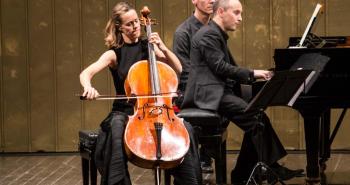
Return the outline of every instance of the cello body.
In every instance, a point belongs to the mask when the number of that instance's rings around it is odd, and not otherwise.
[[[130,161],[136,165],[143,168],[154,168],[158,166],[163,169],[172,168],[181,163],[189,148],[189,144],[190,142],[188,133],[183,123],[182,119],[178,118],[172,108],[172,97],[157,97],[155,98],[141,98],[136,101],[134,115],[130,116],[124,135],[124,142],[127,155]],[[125,88],[127,96],[141,94],[154,94],[152,87],[152,74],[150,74],[150,62],[145,60],[135,63],[130,69],[125,84]],[[176,91],[178,82],[176,74],[172,68],[165,63],[157,61],[156,64],[158,70],[160,91],[157,94]],[[162,127],[160,134],[160,139],[157,134],[155,123],[160,123]],[[160,143],[160,153],[161,157],[157,156],[157,151],[158,143]]]
[[[183,123],[183,120],[177,117],[173,109],[171,96],[164,96],[164,94],[175,94],[178,84],[178,78],[174,70],[169,66],[162,62],[156,61],[154,46],[152,43],[148,43],[148,53],[149,59],[140,61],[131,66],[124,84],[125,91],[127,96],[149,95],[149,98],[137,98],[134,110],[134,115],[130,116],[124,134],[124,144],[127,156],[131,162],[140,167],[145,168],[150,168],[155,169],[156,179],[156,184],[160,185],[160,169],[172,168],[178,165],[183,161],[184,157],[188,150],[190,145],[189,135]],[[151,24],[155,22],[149,18],[150,11],[146,6],[141,10],[142,16],[141,20],[146,27],[147,37],[151,37]]]

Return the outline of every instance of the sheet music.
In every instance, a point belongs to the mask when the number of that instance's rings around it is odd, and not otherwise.
[[[298,45],[296,46],[291,46],[288,48],[307,48],[303,46],[305,40],[307,36],[311,30],[312,27],[316,19],[316,17],[318,13],[322,6],[321,4],[317,4],[315,9],[310,19],[305,31],[304,32],[302,37]]]

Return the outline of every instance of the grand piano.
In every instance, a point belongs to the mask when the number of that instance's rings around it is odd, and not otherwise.
[[[328,62],[320,73],[318,77],[309,90],[309,91],[300,95],[292,107],[300,113],[304,119],[305,139],[306,144],[307,164],[306,169],[308,181],[320,181],[320,172],[322,174],[326,167],[326,161],[330,158],[332,142],[337,132],[346,112],[346,108],[350,106],[350,92],[348,86],[350,83],[350,37],[339,36],[339,37],[318,37],[310,41],[314,46],[310,48],[291,48],[275,49],[274,53],[275,71],[289,70],[293,65],[302,55],[310,53],[316,53],[330,58]],[[330,117],[332,108],[339,108],[343,109],[335,128],[330,134]],[[298,43],[301,38],[293,37],[289,41],[289,45],[294,46]],[[315,46],[320,47],[322,48],[315,48]]]

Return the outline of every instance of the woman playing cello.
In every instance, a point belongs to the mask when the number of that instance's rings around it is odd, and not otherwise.
[[[119,95],[125,95],[124,84],[129,70],[132,65],[141,60],[146,60],[148,57],[148,47],[147,42],[154,43],[154,50],[157,60],[165,63],[172,67],[175,72],[179,74],[181,71],[181,65],[178,59],[164,44],[157,33],[151,33],[147,40],[141,38],[141,30],[140,21],[135,9],[125,2],[120,2],[114,6],[111,18],[109,20],[105,29],[105,43],[109,49],[103,53],[97,61],[93,63],[81,72],[80,77],[80,82],[84,89],[83,96],[87,99],[94,99],[99,97],[98,91],[94,89],[91,83],[93,76],[104,68],[108,67],[112,75],[116,92]],[[97,143],[95,157],[97,166],[102,175],[101,184],[108,184],[127,185],[131,184],[130,177],[127,167],[127,158],[124,147],[123,138],[125,127],[128,121],[128,115],[132,115],[134,110],[134,104],[127,101],[116,100],[114,101],[112,110],[108,116],[101,123],[101,129]],[[190,136],[190,148],[186,154],[182,163],[178,166],[169,170],[174,177],[174,184],[183,185],[197,185],[201,184],[201,172],[200,172],[196,142],[193,135],[193,129],[188,123],[183,122]],[[145,78],[141,75],[140,78]]]

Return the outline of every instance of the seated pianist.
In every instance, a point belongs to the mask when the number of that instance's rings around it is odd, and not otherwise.
[[[236,64],[227,46],[228,32],[235,31],[242,21],[242,6],[239,0],[228,0],[230,1],[217,0],[213,6],[213,16],[211,20],[208,24],[201,27],[192,38],[192,48],[190,52],[191,66],[184,96],[183,104],[181,108],[196,108],[208,110],[216,112],[233,122],[245,132],[243,141],[235,168],[231,173],[231,180],[234,185],[241,184],[245,184],[259,159],[259,153],[262,152],[262,161],[271,167],[281,180],[287,180],[302,175],[303,169],[292,170],[280,165],[277,161],[288,154],[285,150],[272,127],[269,119],[266,114],[263,114],[263,122],[264,128],[262,132],[262,140],[258,140],[258,126],[262,123],[257,119],[256,112],[243,112],[247,106],[247,102],[235,95],[231,87],[244,83],[251,82],[257,79],[263,79],[267,80],[271,78],[271,71],[265,70],[255,70],[241,67]],[[259,148],[260,144],[265,148]],[[229,20],[225,20],[227,16]],[[231,83],[233,79],[235,83]]]

